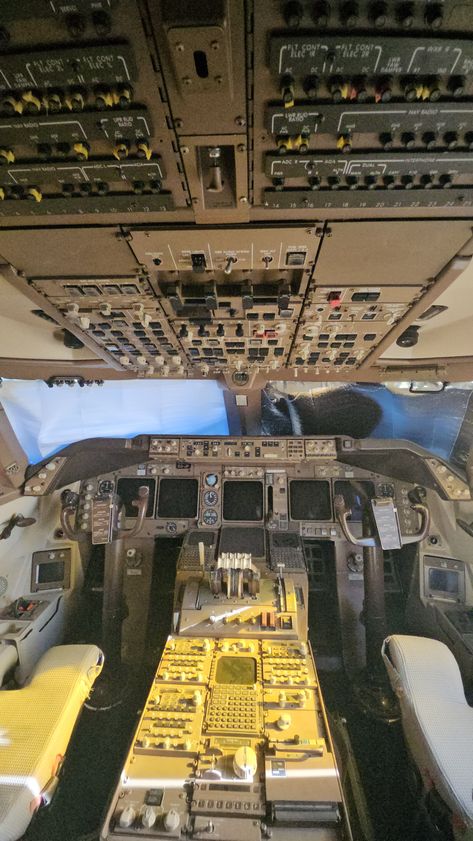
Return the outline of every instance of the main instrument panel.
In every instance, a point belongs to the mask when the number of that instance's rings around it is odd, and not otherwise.
[[[301,438],[170,438],[149,436],[148,440],[148,460],[82,481],[76,520],[77,528],[91,535],[94,543],[107,542],[107,530],[103,531],[103,521],[114,497],[118,495],[123,505],[125,521],[130,526],[137,514],[133,504],[141,486],[146,486],[149,492],[143,536],[154,537],[159,535],[178,536],[197,530],[212,536],[219,533],[227,551],[249,552],[246,540],[255,541],[262,551],[252,553],[260,557],[266,557],[265,532],[290,532],[303,537],[322,537],[334,540],[341,536],[334,512],[333,499],[341,493],[352,512],[351,516],[355,529],[361,529],[362,509],[367,500],[377,497],[393,498],[397,510],[401,534],[414,535],[418,529],[418,520],[409,495],[416,483],[394,478],[372,467],[372,458],[365,468],[345,463],[342,454],[352,452],[353,440],[327,437]],[[443,497],[459,500],[470,500],[469,488],[457,475],[446,473],[442,462],[429,459],[424,466]],[[24,491],[35,494],[35,478],[30,478]],[[211,540],[216,550],[218,541]]]

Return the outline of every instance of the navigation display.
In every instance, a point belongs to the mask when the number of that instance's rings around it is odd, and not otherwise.
[[[157,516],[160,518],[165,518],[180,519],[178,518],[190,519],[197,516],[198,491],[198,479],[186,479],[164,478],[160,480]]]
[[[320,521],[331,520],[331,515],[330,485],[328,481],[312,480],[298,480],[290,482],[290,503],[291,519],[301,521]]]

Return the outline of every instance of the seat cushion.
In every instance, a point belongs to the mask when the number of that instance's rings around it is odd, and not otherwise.
[[[473,710],[466,702],[459,667],[453,655],[446,645],[436,640],[413,636],[393,635],[386,640],[383,647],[383,655],[392,686],[400,701],[403,727],[407,744],[427,786],[434,786],[453,813],[460,816],[468,827],[473,827]]]
[[[0,841],[14,841],[24,833],[40,800],[40,792],[54,774],[65,752],[81,708],[102,668],[103,655],[95,645],[71,645],[51,648],[40,660],[29,682],[25,687],[18,690],[0,692]]]

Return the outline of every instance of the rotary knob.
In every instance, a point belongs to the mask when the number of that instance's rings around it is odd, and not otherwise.
[[[236,774],[239,778],[249,781],[252,781],[257,771],[257,759],[255,751],[249,746],[243,746],[236,751],[233,761],[233,767]]]
[[[119,820],[119,824],[121,828],[127,828],[131,827],[135,820],[136,816],[136,812],[132,806],[126,806],[121,813]]]
[[[154,807],[147,805],[141,815],[141,822],[142,826],[148,829],[152,828],[156,821],[157,817],[157,813]]]
[[[168,832],[175,832],[179,828],[181,820],[178,812],[174,809],[170,809],[166,814],[163,821],[164,829]]]

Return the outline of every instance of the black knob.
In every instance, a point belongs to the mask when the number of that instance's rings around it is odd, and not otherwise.
[[[465,144],[469,150],[473,150],[473,131],[467,131],[464,136],[464,140]]]
[[[316,76],[310,76],[305,80],[304,85],[304,90],[306,94],[309,98],[314,99],[317,97],[318,87],[318,80]]]
[[[82,15],[73,13],[66,16],[65,22],[69,35],[74,38],[78,38],[82,37],[85,32],[86,28],[86,23],[85,19]]]
[[[348,2],[343,3],[340,12],[340,20],[343,26],[350,28],[354,27],[358,24],[359,16],[359,11],[358,2]]]
[[[401,179],[401,183],[405,189],[412,189],[414,185],[414,180],[412,176],[410,175],[403,175]]]
[[[37,147],[38,154],[43,158],[47,158],[51,157],[52,153],[52,146],[48,143],[39,143]]]
[[[395,180],[393,176],[388,175],[383,177],[383,184],[386,189],[394,189],[395,185]]]
[[[447,146],[447,149],[452,150],[456,148],[458,144],[458,133],[455,131],[450,131],[445,133],[444,138],[445,145]]]
[[[329,85],[329,89],[334,103],[340,103],[343,99],[343,89],[344,85],[343,81],[341,77],[335,77],[331,79]]]
[[[350,190],[355,190],[357,189],[359,185],[358,178],[355,176],[346,176],[346,182]]]
[[[453,183],[452,178],[450,175],[445,173],[446,174],[442,174],[439,178],[439,183],[442,188],[447,189],[451,187]]]
[[[313,14],[313,20],[316,26],[323,28],[327,27],[329,20],[331,11],[328,3],[323,1],[315,3]]]
[[[432,131],[426,131],[422,136],[422,141],[428,150],[435,148],[436,144],[436,134]]]
[[[309,185],[311,190],[316,190],[320,189],[320,187],[321,181],[319,176],[310,176],[308,180]]]
[[[279,191],[284,189],[285,179],[284,177],[275,177],[272,179],[272,183],[276,190],[280,190]]]
[[[414,21],[414,5],[410,2],[402,3],[398,8],[396,17],[399,24],[402,28],[407,29],[412,28]]]
[[[420,181],[421,184],[424,189],[430,189],[433,187],[433,183],[432,178],[429,174],[425,174],[421,176]]]
[[[180,328],[179,334],[179,338],[186,338],[188,335],[188,329],[186,325],[187,324],[182,324]]]
[[[404,132],[401,137],[401,141],[406,149],[413,149],[416,144],[416,140],[414,132]]]
[[[70,154],[70,147],[69,143],[65,142],[61,142],[56,144],[56,152],[61,156],[66,156]]]
[[[216,334],[217,336],[222,337],[226,334],[225,333],[224,325],[220,323],[220,324],[217,325]]]
[[[370,4],[369,11],[369,19],[373,26],[377,28],[382,28],[386,25],[387,19],[387,4],[384,2],[374,2]]]
[[[133,183],[133,192],[136,194],[141,194],[145,188],[145,182],[142,180],[135,180]]]
[[[371,190],[375,189],[377,185],[377,181],[376,177],[372,175],[367,175],[369,176],[365,176],[364,182],[366,187],[370,190]]]
[[[441,4],[437,3],[429,3],[425,11],[424,16],[424,20],[427,26],[433,29],[438,29],[442,26],[443,22],[443,10]]]
[[[390,101],[392,97],[392,85],[390,79],[384,79],[379,82],[376,89],[375,96],[376,101],[380,101],[384,103]]]
[[[417,92],[418,80],[412,76],[401,78],[401,85],[406,101],[414,101],[417,97]]]
[[[303,9],[302,5],[294,0],[293,2],[288,2],[285,6],[283,12],[283,16],[287,26],[292,28],[296,28],[300,26],[303,16]]]
[[[381,144],[386,151],[393,149],[393,135],[389,132],[384,132],[379,135],[379,140]]]
[[[429,91],[429,101],[435,102],[439,100],[441,96],[441,91],[438,80],[434,78],[429,80],[427,87]]]
[[[340,177],[335,175],[328,178],[328,182],[330,189],[335,190],[339,188],[341,182],[340,181]]]
[[[103,196],[108,194],[109,190],[109,186],[106,182],[100,181],[96,183],[96,188],[97,194]]]
[[[458,76],[454,77],[451,77],[448,83],[448,89],[454,98],[460,98],[464,95],[465,91],[465,81],[464,77]]]
[[[309,138],[305,137],[302,137],[299,144],[298,151],[299,153],[303,154],[307,153],[307,152],[309,148]]]
[[[68,183],[64,183],[61,188],[62,194],[67,197],[73,194],[75,189],[74,184]]]
[[[101,37],[105,37],[109,35],[112,28],[112,24],[110,16],[107,12],[103,11],[97,11],[92,14],[92,23],[97,35]]]
[[[285,75],[281,81],[281,94],[284,104],[288,106],[293,105],[295,96],[294,89],[294,80],[290,75]]]
[[[358,79],[353,82],[352,88],[356,93],[356,97],[357,101],[361,103],[367,101],[368,97],[368,92],[366,86],[365,79]]]
[[[237,324],[236,330],[235,332],[237,337],[243,337],[244,335],[244,331],[243,326],[240,322],[239,324]]]

